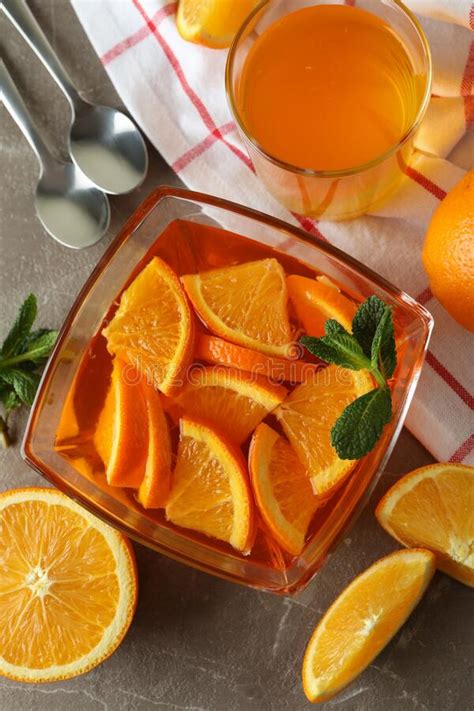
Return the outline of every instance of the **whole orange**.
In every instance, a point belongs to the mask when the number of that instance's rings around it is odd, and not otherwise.
[[[422,255],[423,264],[428,275],[432,292],[453,318],[469,331],[474,331],[474,170],[471,170],[445,197],[434,213],[426,235]]]

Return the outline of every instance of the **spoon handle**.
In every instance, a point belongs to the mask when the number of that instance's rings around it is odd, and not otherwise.
[[[41,172],[43,172],[44,166],[51,161],[51,155],[49,150],[40,135],[35,125],[11,76],[2,60],[0,63],[0,84],[2,101],[34,151],[41,165]]]
[[[83,101],[74,87],[71,79],[61,63],[31,11],[24,0],[2,0],[2,7],[7,16],[28,44],[32,48],[49,72],[67,98],[73,111]]]

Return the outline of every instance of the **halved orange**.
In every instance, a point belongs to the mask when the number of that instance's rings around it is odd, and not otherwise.
[[[379,560],[352,581],[334,602],[318,624],[308,644],[303,661],[302,674],[303,688],[308,699],[314,703],[324,702],[332,698],[350,683],[369,665],[401,627],[420,600],[431,580],[436,569],[435,556],[429,551],[418,549],[397,551]]]
[[[288,391],[282,386],[273,384],[263,378],[238,370],[218,366],[201,368],[197,367],[189,373],[189,382],[175,400],[183,409],[186,414],[209,424],[217,429],[229,440],[238,444],[244,442],[259,422],[270,412],[283,402]]]
[[[430,550],[436,555],[438,568],[466,585],[474,587],[474,467],[459,464],[437,463],[417,469],[401,478],[384,496],[377,506],[376,515],[379,522],[386,531],[405,546],[421,546]]]
[[[137,495],[138,500],[144,508],[159,508],[165,505],[169,494],[171,470],[171,441],[168,426],[161,402],[159,393],[150,385],[143,382],[142,386],[145,398],[147,414],[148,446],[144,476]]]
[[[227,0],[179,0],[176,22],[178,30],[183,39],[213,48],[222,48],[229,47],[238,29],[252,9],[257,5],[260,0],[239,0],[235,2]]]
[[[229,444],[214,430],[185,416],[180,422],[180,438],[176,466],[172,479],[172,487],[166,508],[166,516],[174,524],[203,533],[209,536],[228,543],[238,550],[244,552],[248,551],[252,541],[254,528],[252,502],[245,462],[240,452]]]
[[[249,466],[252,485],[257,505],[264,521],[274,537],[284,550],[294,555],[299,555],[303,547],[307,530],[312,517],[321,502],[313,494],[309,478],[294,451],[285,438],[281,436],[265,423],[261,423],[256,429],[252,439],[249,457]]]
[[[127,632],[135,610],[137,598],[137,577],[133,548],[124,536],[99,520],[57,490],[44,488],[25,488],[0,493],[0,559],[3,565],[0,580],[0,674],[12,679],[32,683],[58,681],[76,676],[92,669],[114,652]]]
[[[133,367],[126,364],[118,358],[114,358],[110,385],[103,409],[99,419],[94,437],[95,447],[104,464],[108,485],[137,488],[141,484],[145,471],[145,463],[148,447],[147,409],[140,381],[141,377]]]
[[[170,394],[182,384],[185,371],[192,358],[194,335],[194,326],[191,310],[179,280],[171,268],[160,258],[154,257],[122,294],[119,307],[110,323],[102,332],[107,340],[107,347],[110,353],[133,365],[146,376],[147,381],[166,394]]]
[[[331,429],[347,405],[355,399],[369,391],[373,387],[370,375],[364,371],[352,371],[339,366],[331,365],[319,371],[292,391],[275,413],[285,433],[310,477],[314,493],[322,497],[330,496],[350,473],[355,465],[356,461],[340,459],[330,441]]]
[[[324,326],[327,319],[335,319],[347,330],[351,332],[353,318],[356,311],[356,305],[339,291],[337,287],[321,279],[314,279],[296,275],[287,276],[287,283],[288,293],[295,310],[296,314],[304,329],[306,334],[310,336],[321,337],[325,332]]]
[[[213,333],[234,343],[272,355],[288,358],[292,350],[292,334],[287,309],[287,290],[284,271],[278,261],[274,257],[212,270],[182,277],[182,281],[193,306],[204,323]]]
[[[274,356],[268,356],[260,352],[240,346],[215,336],[200,334],[197,339],[195,354],[195,358],[199,360],[242,370],[266,377],[280,382],[284,381],[294,383],[303,381],[307,376],[315,371],[315,365],[301,360],[282,358]]]

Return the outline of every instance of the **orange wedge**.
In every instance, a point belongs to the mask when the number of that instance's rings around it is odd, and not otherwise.
[[[312,517],[320,502],[313,494],[307,474],[292,448],[285,439],[263,422],[256,429],[252,439],[249,457],[249,465],[252,485],[257,505],[264,521],[274,537],[284,550],[294,555],[299,555],[303,547],[307,530]]]
[[[231,0],[180,0],[179,2],[176,20],[178,30],[183,39],[213,48],[222,48],[229,47],[238,29],[252,9],[258,4],[259,0],[239,0],[235,2]]]
[[[186,369],[192,358],[194,328],[191,310],[178,278],[169,266],[158,257],[154,257],[122,294],[117,312],[103,333],[107,340],[107,346],[110,353],[133,365],[142,373],[146,375],[147,381],[166,394],[170,394],[182,384]]]
[[[350,473],[355,465],[356,461],[340,459],[330,441],[331,429],[346,406],[355,399],[369,391],[373,387],[370,375],[364,371],[354,371],[332,365],[316,372],[314,376],[296,387],[289,395],[275,413],[285,433],[310,477],[314,493],[322,497],[330,496]]]
[[[271,356],[228,342],[218,337],[202,334],[197,339],[195,358],[199,360],[242,370],[266,377],[280,382],[284,381],[293,383],[301,382],[309,375],[315,371],[315,366],[302,360],[293,360]]]
[[[99,520],[57,490],[43,488],[14,489],[0,494],[0,556],[2,571],[0,579],[0,674],[14,680],[32,683],[49,682],[67,679],[91,670],[116,650],[130,626],[137,600],[137,577],[133,549],[124,536]]]
[[[438,568],[466,585],[474,588],[474,467],[448,463],[438,463],[417,469],[400,479],[385,495],[377,506],[376,515],[379,522],[388,533],[405,546],[421,546],[430,550],[436,555]]]
[[[228,543],[240,551],[247,552],[253,537],[253,518],[252,503],[245,463],[239,451],[235,450],[211,428],[187,418],[182,418],[180,422],[180,438],[176,466],[172,479],[172,488],[166,508],[166,517],[177,525],[203,533],[209,536]]]
[[[147,410],[139,375],[134,368],[114,358],[111,381],[104,407],[100,416],[94,437],[95,447],[104,464],[108,485],[137,488],[141,484],[145,470],[145,462],[148,446]]]
[[[238,444],[244,442],[259,422],[270,412],[282,403],[287,393],[286,389],[279,385],[275,385],[264,379],[242,371],[215,366],[216,367],[196,368],[190,372],[188,383],[176,400],[186,414],[203,421],[218,429],[227,439]]]
[[[334,602],[318,624],[309,642],[305,653],[302,670],[303,688],[308,699],[314,703],[324,702],[335,696],[352,681],[369,665],[401,627],[422,597],[434,574],[436,567],[435,556],[429,551],[418,549],[397,551],[379,560],[351,582]]]
[[[272,355],[287,357],[292,353],[292,334],[287,311],[287,291],[284,271],[276,259],[270,258],[183,276],[182,281],[189,297],[200,318],[213,333],[234,343]]]
[[[148,446],[144,476],[139,489],[137,498],[144,508],[159,508],[165,505],[169,494],[171,470],[171,441],[167,421],[163,410],[159,393],[150,385],[143,383],[142,387],[144,392],[147,414]]]
[[[323,336],[325,332],[324,325],[327,319],[335,319],[347,330],[351,333],[352,325],[352,320],[356,311],[356,305],[346,297],[339,292],[338,288],[324,280],[314,279],[301,276],[293,275],[287,277],[288,293],[298,318],[307,335],[318,337]]]

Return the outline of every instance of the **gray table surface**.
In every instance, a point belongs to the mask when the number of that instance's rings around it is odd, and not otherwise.
[[[368,508],[330,560],[322,573],[297,598],[281,598],[247,589],[203,575],[136,544],[140,584],[138,610],[127,637],[113,657],[87,675],[66,682],[37,686],[0,679],[0,711],[57,710],[86,711],[163,709],[167,711],[298,711],[311,708],[302,691],[300,679],[301,658],[312,628],[340,590],[370,563],[398,546],[378,527],[373,514],[374,505],[394,480],[410,469],[431,462],[432,458],[408,432],[404,430]],[[0,273],[1,283],[0,336],[4,334],[19,304],[30,290],[38,295],[41,324],[59,327],[86,277],[129,214],[154,186],[180,182],[150,146],[150,171],[145,184],[131,195],[112,198],[112,224],[106,239],[91,249],[77,253],[61,247],[46,236],[34,215],[32,197],[38,170],[33,154],[2,106],[0,110],[1,178],[0,202],[1,218]],[[429,590],[403,629],[359,679],[337,698],[323,706],[351,711],[423,711],[466,711],[472,707],[474,640],[472,591],[438,572]],[[86,99],[120,106],[120,102],[66,0],[35,0],[31,6]],[[64,149],[67,106],[53,82],[16,33],[2,19],[1,42],[6,62],[50,144],[60,151]],[[44,483],[22,462],[18,445],[0,453],[0,490]],[[25,413],[15,419],[16,435],[21,436],[25,421]]]

